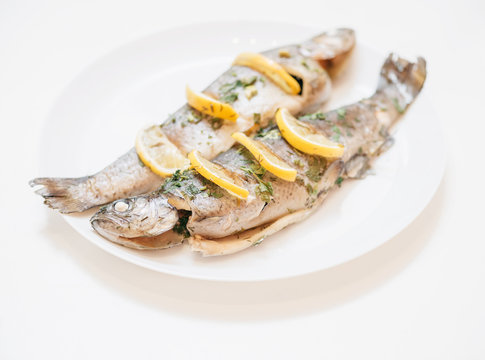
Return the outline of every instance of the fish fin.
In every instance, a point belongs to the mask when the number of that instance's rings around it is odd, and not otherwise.
[[[397,111],[403,112],[412,102],[422,89],[426,78],[426,62],[423,57],[418,57],[415,62],[410,61],[398,56],[397,54],[391,53],[387,58],[381,70],[378,88],[378,91],[385,92],[390,90],[400,98],[395,100],[400,102],[394,105],[401,108]]]
[[[44,199],[44,203],[51,208],[59,210],[62,213],[80,212],[86,210],[92,205],[78,199],[80,185],[86,182],[86,177],[80,178],[36,178],[28,182],[31,187],[39,187],[34,193],[41,195]]]

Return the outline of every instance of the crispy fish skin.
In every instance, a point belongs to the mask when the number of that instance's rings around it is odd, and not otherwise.
[[[262,53],[285,66],[290,73],[300,78],[303,82],[302,95],[288,95],[264,76],[249,68],[234,65],[206,89],[206,93],[218,95],[238,80],[245,82],[257,77],[253,85],[259,93],[249,100],[244,94],[244,86],[237,86],[231,93],[232,97],[238,96],[232,105],[240,115],[236,123],[223,122],[205,115],[185,105],[166,120],[163,124],[163,130],[169,139],[186,154],[196,146],[206,158],[212,158],[217,154],[230,148],[234,142],[230,135],[235,131],[245,131],[251,128],[256,120],[260,122],[260,126],[264,126],[278,107],[285,106],[295,113],[316,102],[323,102],[328,98],[331,86],[328,74],[323,70],[327,66],[335,75],[335,68],[342,68],[344,63],[341,59],[348,58],[355,45],[355,33],[349,29],[337,29],[319,35],[299,45],[291,45]],[[105,204],[120,198],[142,194],[156,189],[164,179],[153,173],[140,162],[134,149],[130,151],[96,174],[79,178],[36,178],[28,183],[33,187],[41,187],[35,192],[44,197],[46,205],[63,213],[81,212],[95,206]],[[285,51],[285,57],[281,56],[281,51]],[[259,114],[257,120],[254,114]]]
[[[426,62],[420,57],[413,63],[391,53],[383,65],[376,94],[368,98],[325,114],[315,113],[300,117],[302,121],[324,133],[330,138],[345,145],[345,151],[342,158],[334,161],[304,154],[291,147],[281,136],[278,129],[270,126],[259,133],[256,138],[298,170],[296,182],[288,182],[275,177],[261,168],[254,157],[241,146],[235,146],[216,157],[213,161],[226,168],[236,182],[247,188],[250,192],[248,199],[243,201],[237,199],[191,170],[186,171],[166,180],[162,188],[153,194],[154,198],[164,197],[173,208],[190,211],[190,217],[186,219],[186,227],[191,235],[190,242],[193,249],[208,255],[218,255],[238,251],[251,245],[259,233],[272,233],[291,223],[302,218],[323,201],[327,193],[345,178],[361,178],[375,158],[388,147],[391,138],[389,131],[421,91],[426,75]],[[151,227],[138,226],[131,235],[146,236]],[[124,246],[137,247],[137,237],[135,236]],[[92,225],[98,232],[103,225],[98,222],[100,215]],[[118,236],[123,236],[124,230],[119,228]],[[263,226],[260,230],[249,230]]]

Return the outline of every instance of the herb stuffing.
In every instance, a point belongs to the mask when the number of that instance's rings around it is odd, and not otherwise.
[[[191,212],[182,210],[180,211],[179,212],[179,218],[177,222],[173,228],[173,231],[179,234],[184,236],[184,238],[186,238],[190,237],[190,234],[187,228],[187,225]]]

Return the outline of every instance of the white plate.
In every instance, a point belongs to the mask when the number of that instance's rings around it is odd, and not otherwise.
[[[42,174],[50,176],[82,176],[99,170],[131,147],[137,130],[148,123],[158,123],[184,103],[184,87],[187,82],[195,89],[203,88],[228,67],[235,55],[242,51],[256,51],[303,40],[324,30],[280,23],[235,22],[202,24],[170,30],[127,44],[88,67],[68,86],[56,103],[46,122],[45,134],[41,142]],[[422,211],[439,185],[445,165],[443,137],[440,124],[427,99],[421,94],[397,129],[395,146],[376,161],[375,174],[359,181],[348,181],[330,196],[319,210],[304,222],[293,225],[266,239],[261,245],[232,256],[205,258],[190,252],[186,246],[160,251],[136,251],[116,245],[100,237],[91,228],[88,220],[91,213],[65,217],[69,224],[90,241],[110,253],[138,265],[161,272],[194,278],[230,281],[253,281],[290,277],[328,268],[357,257],[377,247],[398,233]],[[385,55],[359,43],[349,69],[335,85],[329,108],[356,101],[373,93]]]

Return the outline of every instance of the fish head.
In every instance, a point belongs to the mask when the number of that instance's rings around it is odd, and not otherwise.
[[[132,238],[146,236],[157,236],[173,228],[178,220],[178,210],[168,203],[166,198],[158,194],[154,195],[139,196],[128,198],[118,200],[101,208],[92,217],[90,221],[94,229],[100,234],[108,239],[117,237]]]

